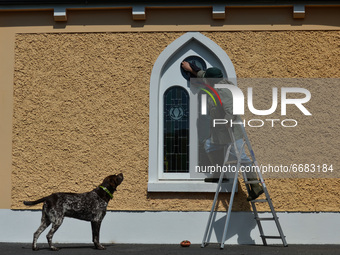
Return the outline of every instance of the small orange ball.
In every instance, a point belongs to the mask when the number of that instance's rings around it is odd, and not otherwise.
[[[182,241],[180,244],[182,247],[189,247],[191,244],[191,242],[187,240]]]

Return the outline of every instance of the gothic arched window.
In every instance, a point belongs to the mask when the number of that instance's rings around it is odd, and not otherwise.
[[[188,32],[177,39],[166,47],[157,59],[153,67],[150,79],[149,134],[149,169],[148,192],[214,192],[216,189],[216,183],[212,183],[204,182],[203,178],[192,175],[196,168],[200,163],[200,134],[197,125],[202,125],[197,121],[199,113],[196,108],[199,104],[199,93],[194,94],[190,88],[190,79],[194,77],[189,73],[184,71],[181,67],[183,61],[190,62],[202,70],[214,66],[219,67],[227,78],[236,80],[236,73],[228,55],[215,43],[205,36],[198,32]]]

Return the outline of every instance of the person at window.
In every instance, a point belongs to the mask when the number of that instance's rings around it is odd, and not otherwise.
[[[225,150],[232,142],[231,138],[227,129],[231,119],[233,123],[243,123],[239,115],[233,115],[233,102],[232,93],[227,89],[216,89],[222,101],[222,106],[216,105],[211,98],[208,98],[208,110],[211,119],[225,119],[229,121],[228,125],[218,125],[211,129],[209,138],[205,139],[204,146],[205,150],[212,165],[217,165],[222,166],[224,162]],[[206,79],[206,82],[210,83],[210,86],[214,86],[214,84],[232,84],[228,79],[224,79],[222,71],[215,67],[208,68],[206,71],[201,70],[193,64],[185,61],[183,61],[181,66],[185,70],[191,73],[194,77]],[[249,158],[242,147],[243,143],[243,133],[240,125],[235,124],[233,127],[233,131],[237,147],[241,154],[241,161],[247,161],[251,162]],[[262,186],[257,183],[253,184],[250,184],[250,193],[247,199],[248,201],[253,200],[260,196],[264,192]],[[246,173],[248,180],[257,180],[257,174],[253,172]],[[236,153],[232,145],[229,160],[236,160]]]

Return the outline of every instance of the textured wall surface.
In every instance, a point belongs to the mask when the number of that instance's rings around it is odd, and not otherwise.
[[[22,200],[34,200],[54,192],[84,192],[95,188],[105,176],[123,171],[125,178],[109,207],[114,210],[209,210],[213,199],[213,193],[147,193],[148,168],[149,80],[154,62],[167,45],[183,33],[101,33],[59,34],[20,34],[16,35],[13,135],[12,209],[26,209]],[[339,78],[340,33],[335,31],[299,32],[221,32],[203,33],[223,48],[232,60],[238,76],[246,78],[263,77],[272,78],[276,77]],[[259,161],[263,163],[332,163],[335,170],[339,170],[337,130],[339,126],[339,88],[330,85],[323,87],[308,87],[313,97],[307,108],[314,114],[312,118],[303,117],[298,110],[292,114],[302,122],[293,131],[278,127],[274,132],[268,127],[248,131]],[[340,206],[339,189],[340,179],[268,179],[267,185],[277,211],[338,211]],[[234,205],[234,210],[250,210],[244,191],[239,189]],[[220,210],[225,206],[224,195],[219,202]],[[268,89],[261,87],[258,92],[266,93]],[[263,105],[269,102],[258,102]]]

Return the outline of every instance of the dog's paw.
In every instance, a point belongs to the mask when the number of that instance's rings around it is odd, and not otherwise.
[[[49,248],[53,251],[59,251],[59,248],[55,247],[56,246],[52,246]]]
[[[99,244],[95,244],[95,248],[99,250],[105,250],[106,249],[103,245]]]
[[[33,245],[32,250],[34,251],[38,251],[40,249],[38,247],[34,247]]]

